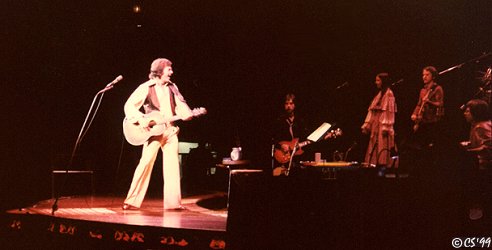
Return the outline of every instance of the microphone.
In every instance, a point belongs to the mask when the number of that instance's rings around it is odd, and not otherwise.
[[[106,88],[111,87],[117,83],[118,82],[122,80],[124,78],[122,77],[124,76],[120,75],[113,80],[113,81],[106,85]]]
[[[403,77],[402,79],[400,79],[397,81],[391,84],[392,87],[396,86],[404,81]]]
[[[351,150],[355,148],[358,144],[355,140],[349,148],[349,150]]]
[[[350,151],[354,149],[358,144],[355,140],[350,147],[346,150],[345,155],[343,160],[346,161],[347,159],[347,157]]]
[[[336,90],[338,90],[345,87],[349,85],[349,82],[345,81],[344,83],[336,87]]]

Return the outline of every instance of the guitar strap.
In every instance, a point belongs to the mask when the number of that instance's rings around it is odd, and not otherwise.
[[[436,89],[438,85],[436,84],[434,84],[428,91],[427,95],[427,99],[430,101],[434,98],[435,94],[437,91]],[[427,103],[423,103],[422,106],[426,105],[427,108],[431,106]],[[432,115],[437,115],[438,109],[437,107],[435,111],[436,113],[434,114]],[[424,106],[423,109],[425,110]]]
[[[150,86],[149,87],[149,91],[147,95],[147,97],[145,101],[144,106],[145,113],[149,113],[155,110],[160,110],[160,104],[157,95],[155,87],[155,84],[154,84]]]
[[[172,113],[174,117],[176,114],[176,110],[175,112],[176,106],[174,86],[172,83],[168,83],[167,86],[169,89],[170,104]]]
[[[287,122],[289,126],[289,130],[291,137],[291,139],[294,139],[293,126],[293,120],[292,122],[288,116],[286,119],[286,123]]]
[[[438,85],[437,84],[433,85],[430,89],[428,94],[428,98],[432,98],[434,96],[436,89]]]
[[[438,85],[436,84],[435,83],[432,87],[431,86],[425,96],[430,100],[430,98],[432,98],[434,96],[435,90],[436,89]],[[423,100],[421,98],[420,102],[422,103]],[[424,103],[420,105],[424,105],[427,103]]]

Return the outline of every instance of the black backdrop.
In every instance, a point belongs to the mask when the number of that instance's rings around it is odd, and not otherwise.
[[[396,80],[402,78],[406,80],[394,89],[399,109],[396,127],[400,137],[406,137],[410,126],[409,115],[416,101],[421,84],[421,68],[431,64],[442,70],[469,60],[491,50],[491,1],[371,1],[251,1],[196,1],[141,1],[142,13],[131,12],[134,1],[49,1],[38,2],[19,0],[3,4],[1,33],[2,131],[1,170],[3,191],[2,206],[11,207],[49,197],[51,161],[55,155],[70,153],[94,94],[121,73],[125,79],[105,95],[100,111],[82,144],[79,152],[91,160],[98,171],[98,191],[124,193],[139,155],[139,149],[122,142],[121,125],[124,101],[138,84],[146,80],[151,60],[164,56],[174,62],[174,79],[192,107],[206,106],[209,115],[182,125],[181,141],[207,140],[214,144],[221,157],[227,155],[233,145],[235,136],[239,136],[246,155],[258,165],[269,164],[270,136],[268,125],[280,110],[283,96],[288,90],[297,93],[299,112],[303,113],[312,130],[324,121],[337,122],[346,134],[335,146],[343,149],[355,140],[364,148],[364,137],[358,132],[370,100],[375,93],[374,75],[385,70]],[[492,63],[489,58],[472,62],[443,76],[440,80],[446,91],[447,125],[452,143],[466,138],[467,129],[458,106],[470,98],[480,84],[476,78]],[[350,84],[337,92],[335,87],[346,81]],[[117,165],[122,151],[122,165]]]

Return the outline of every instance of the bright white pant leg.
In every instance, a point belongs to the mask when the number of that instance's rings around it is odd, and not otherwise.
[[[169,138],[162,147],[163,151],[163,162],[164,194],[164,209],[170,209],[179,207],[181,204],[180,172],[179,166],[178,149],[178,139],[177,134]]]
[[[155,160],[160,147],[161,147],[161,141],[155,140],[150,142],[145,143],[142,150],[142,155],[140,159],[139,163],[136,168],[133,178],[127,197],[123,203],[139,208],[141,205],[146,194]]]

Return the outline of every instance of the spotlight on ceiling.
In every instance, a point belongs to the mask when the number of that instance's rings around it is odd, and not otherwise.
[[[140,5],[139,4],[135,4],[132,9],[134,13],[139,14],[137,13],[141,13],[142,10]]]

